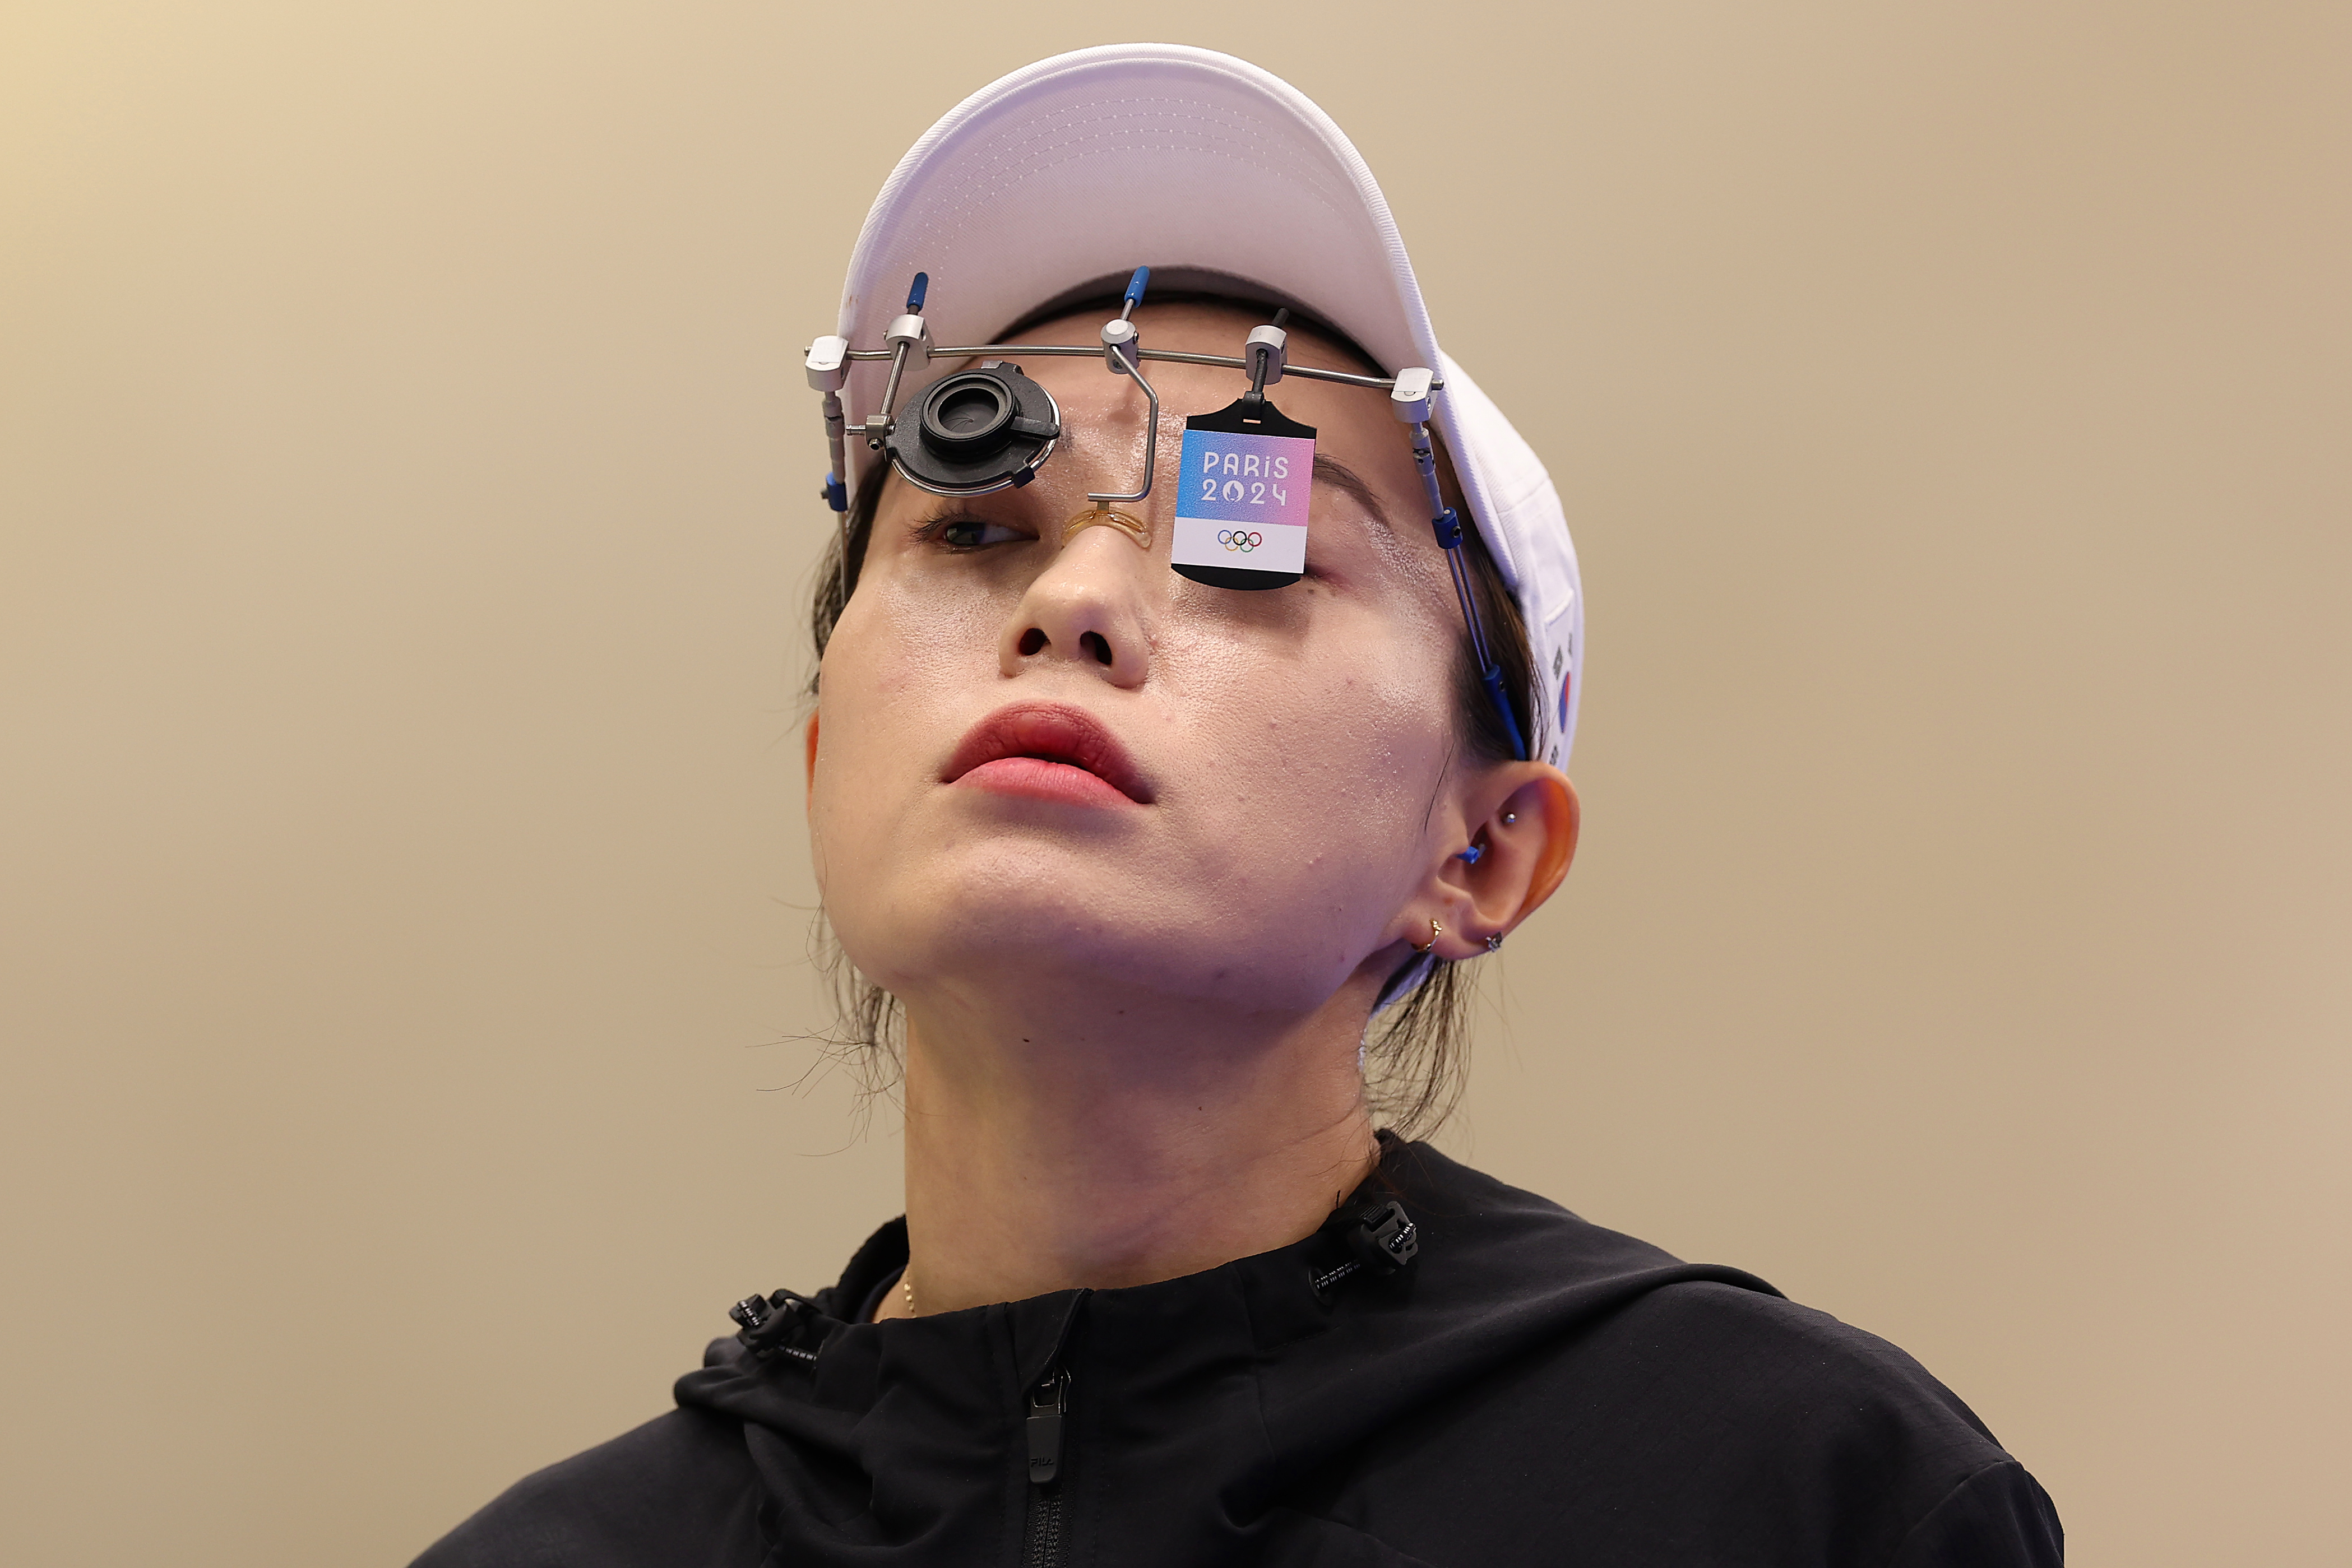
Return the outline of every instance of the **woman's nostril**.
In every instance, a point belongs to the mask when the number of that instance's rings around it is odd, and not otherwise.
[[[1115,654],[1107,638],[1101,633],[1090,631],[1081,634],[1077,641],[1077,649],[1106,667],[1115,664]],[[1017,654],[1025,657],[1037,654],[1052,646],[1052,639],[1042,628],[1034,626],[1024,631],[1016,642]]]

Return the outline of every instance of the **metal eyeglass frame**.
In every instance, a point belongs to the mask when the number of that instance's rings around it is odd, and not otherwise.
[[[1150,268],[1137,267],[1125,290],[1120,315],[1103,325],[1098,347],[1024,344],[934,345],[921,312],[928,289],[928,273],[917,273],[903,312],[888,323],[882,350],[856,350],[841,336],[819,338],[807,350],[805,366],[810,387],[824,394],[823,413],[832,464],[821,494],[843,522],[845,571],[848,508],[846,445],[849,429],[840,394],[855,362],[889,362],[881,409],[856,427],[871,450],[880,453],[898,426],[897,400],[907,368],[919,353],[926,361],[1008,357],[1102,357],[1108,371],[1133,380],[1150,400],[1141,480],[1129,494],[1087,493],[1098,511],[1147,499],[1156,470],[1160,398],[1139,367],[1147,360],[1242,370],[1252,378],[1247,401],[1263,402],[1265,386],[1288,376],[1388,392],[1395,418],[1410,427],[1414,460],[1432,509],[1432,527],[1446,560],[1484,688],[1510,740],[1514,758],[1525,761],[1529,755],[1523,732],[1493,655],[1463,552],[1464,528],[1458,514],[1443,501],[1429,425],[1433,398],[1445,384],[1427,368],[1407,367],[1393,377],[1371,376],[1287,364],[1284,311],[1247,335],[1244,358],[1143,349],[1131,316],[1143,298]],[[977,490],[944,491],[909,473],[893,454],[888,459],[909,482],[938,494],[977,494]],[[1050,456],[1055,443],[1050,439],[1022,476],[988,487],[1022,483]]]

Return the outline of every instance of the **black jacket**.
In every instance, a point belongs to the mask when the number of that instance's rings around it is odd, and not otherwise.
[[[1900,1351],[1728,1269],[1687,1264],[1413,1145],[1389,1144],[1379,1173],[1313,1239],[1198,1274],[1130,1290],[1076,1291],[880,1325],[854,1321],[906,1261],[903,1222],[877,1232],[836,1286],[806,1301],[783,1292],[738,1310],[758,1326],[717,1343],[676,1388],[678,1409],[519,1483],[423,1555],[417,1568],[744,1568],[1283,1565],[1286,1568],[1509,1568],[1513,1565],[1811,1564],[1879,1568],[2059,1563],[2061,1530],[2048,1498],[1958,1399]]]

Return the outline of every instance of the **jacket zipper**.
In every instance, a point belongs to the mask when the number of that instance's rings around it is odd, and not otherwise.
[[[1056,1366],[1028,1394],[1025,1423],[1030,1494],[1024,1568],[1056,1568],[1066,1561],[1067,1551],[1060,1471],[1070,1376],[1066,1369]]]

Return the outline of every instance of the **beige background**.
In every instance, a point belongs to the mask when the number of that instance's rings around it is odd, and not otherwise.
[[[1103,7],[16,3],[0,13],[0,1559],[18,1564],[398,1564],[512,1478],[650,1416],[744,1291],[821,1283],[897,1200],[893,1125],[856,1140],[839,1076],[814,1080],[796,718],[823,448],[795,355],[831,314],[856,221],[899,151],[957,97],[1028,58],[1139,31],[1241,51],[1292,78],[1351,130],[1389,189],[1445,336],[1555,466],[1591,591],[1586,853],[1560,902],[1507,951],[1455,1148],[1599,1219],[1766,1277],[1911,1349],[1962,1393],[2056,1495],[2081,1564],[2343,1563],[2352,1098],[2352,657],[2347,657],[2352,11],[2343,6],[2003,4]]]

